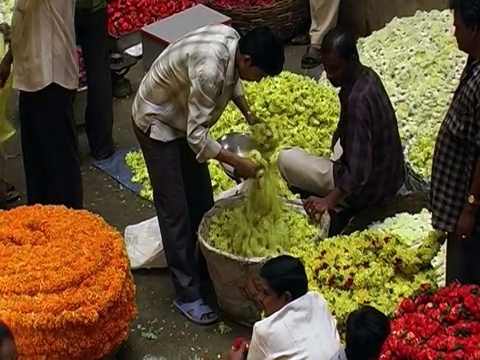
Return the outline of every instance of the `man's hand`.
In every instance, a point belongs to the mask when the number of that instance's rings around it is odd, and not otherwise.
[[[325,198],[321,198],[313,196],[310,196],[310,197],[303,201],[304,208],[308,215],[313,218],[314,217],[318,214],[323,215],[324,213],[329,211],[332,207],[328,200]]]
[[[463,240],[469,240],[472,238],[474,226],[476,221],[478,212],[477,213],[477,208],[470,205],[466,205],[463,210],[458,220],[456,229],[456,233],[459,238]]]
[[[263,122],[252,112],[248,112],[245,117],[247,122],[250,126],[261,123]]]
[[[252,178],[257,178],[259,169],[258,168],[251,160],[247,159],[240,158],[235,162],[234,166],[235,170],[239,177],[247,179]]]
[[[263,285],[261,279],[257,276],[248,279],[246,284],[245,291],[247,295],[250,299],[254,301],[258,301],[259,295],[262,291],[263,289]]]
[[[234,349],[233,347],[226,357],[225,360],[245,360],[247,359],[246,352],[248,348],[248,344],[247,342],[243,342],[238,349]]]

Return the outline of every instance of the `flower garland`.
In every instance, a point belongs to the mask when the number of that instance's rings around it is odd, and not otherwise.
[[[381,360],[398,360],[402,359],[417,360],[431,359],[454,360],[480,360],[480,287],[473,285],[461,285],[455,283],[434,293],[428,287],[424,288],[418,297],[404,300],[399,307],[396,317],[392,323],[392,333],[385,343]]]
[[[122,237],[99,217],[86,211],[78,211],[59,206],[19,207],[9,211],[0,211],[0,318],[9,324],[14,331],[21,359],[57,359],[86,360],[103,359],[120,346],[127,338],[130,324],[136,316],[135,291]]]
[[[429,234],[418,248],[413,248],[399,237],[381,232],[368,230],[363,232],[358,232],[348,236],[340,236],[327,239],[316,245],[307,244],[292,250],[292,255],[301,258],[306,266],[309,279],[310,290],[318,291],[323,295],[329,304],[339,324],[344,324],[349,313],[356,309],[363,304],[369,304],[388,314],[392,314],[403,298],[411,296],[424,284],[435,284],[435,273],[430,263],[441,245],[437,241],[437,235],[433,232]]]

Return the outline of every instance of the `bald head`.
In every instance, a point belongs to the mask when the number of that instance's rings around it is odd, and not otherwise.
[[[323,54],[335,53],[340,59],[348,61],[351,60],[359,60],[358,50],[357,49],[355,36],[347,30],[339,27],[334,27],[328,31],[324,37],[321,47]]]

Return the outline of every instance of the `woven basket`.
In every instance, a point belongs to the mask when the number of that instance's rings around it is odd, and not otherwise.
[[[308,0],[274,0],[271,4],[264,7],[257,6],[246,9],[232,8],[225,8],[217,6],[215,0],[207,0],[207,5],[211,8],[231,18],[233,27],[243,35],[254,28],[260,26],[268,26],[283,40],[288,40],[292,38],[303,21],[309,16]]]
[[[368,209],[362,212],[353,218],[347,226],[342,232],[343,235],[348,235],[353,233],[353,232],[366,230],[373,222],[381,222],[388,218],[404,212],[416,214],[425,208],[429,209],[429,192],[418,192],[403,196],[396,196],[389,204],[373,209]]]
[[[244,195],[240,194],[217,201],[212,209],[206,213],[199,227],[198,238],[198,244],[205,258],[211,279],[216,293],[219,306],[224,312],[234,320],[242,325],[251,326],[261,318],[261,310],[257,303],[251,300],[245,292],[245,288],[248,280],[253,276],[257,276],[261,267],[269,258],[243,258],[219,250],[211,246],[208,242],[208,235],[211,219],[219,213],[227,209],[240,205],[244,200]],[[285,200],[288,206],[292,207],[296,211],[303,213],[303,208],[296,203]]]

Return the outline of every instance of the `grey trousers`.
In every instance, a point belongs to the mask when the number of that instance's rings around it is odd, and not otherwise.
[[[189,147],[185,138],[179,139],[166,143],[149,138],[149,133],[145,133],[133,124],[135,134],[140,144],[145,160],[153,190],[154,203],[162,237],[166,259],[178,300],[184,302],[194,301],[200,298],[200,267],[195,255],[198,227],[204,214],[213,206],[214,202],[210,176],[207,163],[198,163],[195,153]]]
[[[480,285],[480,236],[475,236],[473,240],[468,241],[462,240],[452,234],[448,236],[447,243],[446,281],[447,284],[457,281],[463,284],[471,284]],[[480,233],[477,229],[476,234]]]

